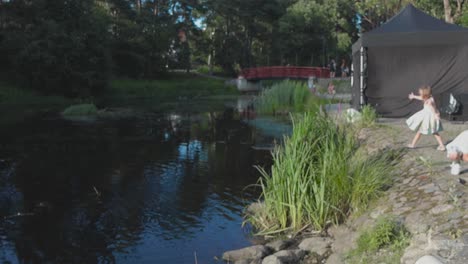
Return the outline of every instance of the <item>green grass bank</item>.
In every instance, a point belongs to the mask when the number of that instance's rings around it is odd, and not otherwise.
[[[239,93],[235,87],[225,85],[224,81],[190,74],[180,73],[169,73],[164,79],[156,80],[116,79],[111,81],[110,85],[103,95],[95,98],[77,99],[73,99],[60,96],[53,96],[43,95],[31,90],[21,88],[6,82],[0,82],[0,109],[2,113],[0,116],[0,122],[4,122],[8,123],[17,120],[21,120],[29,116],[45,112],[50,112],[59,113],[65,110],[65,115],[77,115],[89,113],[89,107],[82,107],[84,106],[94,104],[100,107],[124,107],[137,108],[145,110],[164,110],[165,108],[184,107],[190,108],[194,103],[194,99],[200,101],[207,100],[206,104],[222,104],[222,99],[235,97]],[[71,106],[71,109],[66,109]]]
[[[177,101],[188,101],[196,99],[231,97],[239,94],[238,90],[233,86],[226,86],[223,80],[209,78],[192,74],[178,73],[172,73],[164,79],[160,80],[145,80],[123,79],[115,79],[111,82],[110,87],[103,98],[106,103],[114,105],[131,105],[136,103],[151,108],[157,105],[161,107],[165,104],[171,104]]]

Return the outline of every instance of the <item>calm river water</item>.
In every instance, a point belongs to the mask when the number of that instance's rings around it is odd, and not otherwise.
[[[249,230],[241,228],[243,207],[249,202],[258,198],[258,190],[246,187],[257,182],[259,175],[253,166],[271,164],[269,151],[253,150],[252,144],[271,139],[244,122],[232,118],[232,111],[193,114],[184,113],[154,114],[146,113],[133,118],[86,121],[71,121],[52,116],[29,119],[16,125],[0,127],[0,261],[7,263],[195,263],[195,253],[198,263],[220,263],[213,258],[225,251],[250,245]]]

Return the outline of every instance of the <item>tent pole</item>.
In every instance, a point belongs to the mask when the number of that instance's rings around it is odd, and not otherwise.
[[[365,102],[364,101],[364,47],[361,46],[360,49],[360,108],[362,108],[363,107]]]

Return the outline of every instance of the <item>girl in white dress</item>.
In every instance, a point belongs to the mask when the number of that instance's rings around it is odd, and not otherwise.
[[[414,148],[416,144],[420,138],[422,134],[427,135],[434,135],[439,145],[437,149],[441,151],[445,151],[445,147],[441,137],[438,132],[443,130],[440,120],[440,114],[436,107],[436,105],[431,93],[431,88],[428,86],[424,86],[419,89],[419,95],[409,94],[408,98],[411,100],[415,99],[423,101],[424,105],[422,110],[416,113],[406,120],[406,122],[410,129],[417,132],[412,141],[408,146],[410,148]]]

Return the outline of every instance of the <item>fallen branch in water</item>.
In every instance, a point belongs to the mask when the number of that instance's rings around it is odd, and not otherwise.
[[[13,215],[5,216],[2,218],[5,220],[19,217],[28,216],[32,216],[36,214],[32,213],[23,213],[19,212]]]
[[[100,197],[101,195],[101,194],[94,185],[93,188],[97,196]]]

